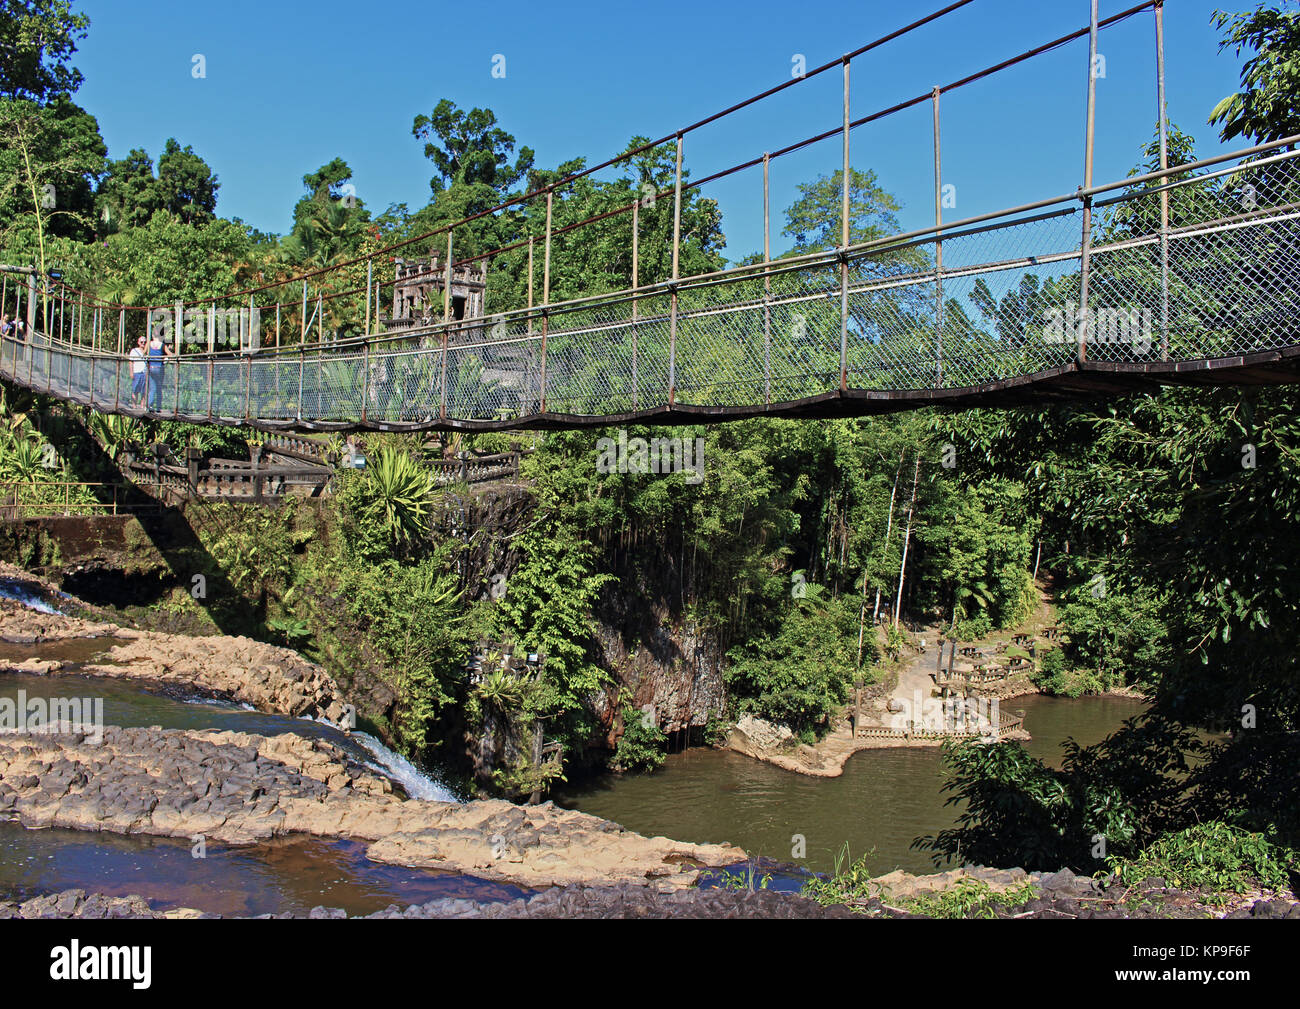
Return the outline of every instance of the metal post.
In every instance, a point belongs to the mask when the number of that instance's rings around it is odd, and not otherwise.
[[[280,348],[281,305],[278,300],[278,293],[277,291],[275,334],[275,352],[273,359],[276,404],[279,409],[281,396],[281,383],[280,379],[281,361],[278,353]]]
[[[174,416],[179,416],[179,392],[180,374],[181,368],[179,350],[179,331],[175,331],[175,343],[177,347],[176,359],[173,366],[175,374],[174,383],[174,407],[173,412]],[[166,346],[164,341],[164,350]]]
[[[367,417],[367,410],[369,386],[369,344],[367,339],[362,345],[363,354],[362,359],[363,376],[362,387],[361,410],[361,421],[365,424]]]
[[[553,203],[554,190],[547,191],[547,202],[543,272],[543,312],[542,325],[539,412],[546,413],[547,375],[547,347],[549,327],[550,275],[552,243]]]
[[[307,283],[304,279],[302,286],[301,332],[301,343],[305,345],[307,338],[307,316],[306,312],[307,300]]]
[[[1168,360],[1169,354],[1169,247],[1168,243],[1169,215],[1168,178],[1161,180],[1161,304],[1161,360]],[[1158,0],[1154,7],[1155,21],[1157,68],[1157,85],[1160,167],[1162,171],[1168,169],[1168,146],[1167,142],[1168,126],[1165,91],[1164,39],[1163,34],[1163,0]]]
[[[373,260],[367,260],[367,281],[366,304],[366,316],[364,333],[369,336],[371,325],[371,288],[373,281]]]
[[[934,206],[936,230],[935,250],[936,254],[936,367],[935,384],[937,388],[942,386],[943,331],[944,321],[943,272],[943,242],[940,228],[942,221],[941,142],[940,117],[940,104],[941,88],[935,85],[932,94],[933,116],[934,178]]]
[[[850,191],[850,61],[847,55],[843,58],[843,132],[841,240],[841,335],[840,358],[840,391],[845,393],[847,386],[848,281],[848,271],[847,250],[849,243]]]
[[[676,138],[676,154],[672,272],[673,283],[670,288],[670,335],[668,389],[668,404],[670,408],[675,404],[676,386],[676,348],[678,301],[678,293],[676,282],[679,277],[679,266],[681,215],[681,186],[683,143],[683,136],[679,133]]]
[[[766,406],[771,404],[771,267],[769,165],[769,153],[764,151],[763,160],[763,212],[764,270],[764,400]]]
[[[534,306],[534,237],[529,235],[528,244],[528,308],[529,312],[528,321],[528,331],[531,335],[532,329],[532,310]]]
[[[1098,0],[1090,0],[1090,11],[1087,108],[1085,145],[1084,190],[1091,189],[1094,151],[1096,84],[1095,68],[1097,49],[1098,17]],[[1092,209],[1092,197],[1088,195],[1083,197],[1081,264],[1081,280],[1078,361],[1086,360],[1087,343],[1089,336],[1089,299]]]
[[[452,301],[453,269],[452,265],[453,249],[453,230],[449,228],[447,235],[447,250],[445,268],[444,313],[444,329],[450,321]]]
[[[440,419],[445,420],[447,407],[447,387],[446,382],[449,345],[449,322],[451,306],[453,239],[453,231],[449,228],[447,236],[447,246],[445,272],[444,307],[440,380]]]
[[[316,418],[321,419],[323,412],[323,293],[318,293],[318,304],[316,309],[318,338],[317,363],[317,403]]]
[[[300,343],[300,358],[298,382],[297,413],[297,418],[300,423],[302,420],[303,392],[305,364],[305,343]]]
[[[632,405],[634,411],[638,408],[638,299],[634,292],[632,299]],[[639,286],[639,210],[641,202],[639,190],[633,203],[632,224],[632,251],[631,284],[633,291]]]

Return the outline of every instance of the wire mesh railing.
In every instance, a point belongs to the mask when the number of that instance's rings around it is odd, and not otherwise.
[[[581,423],[690,407],[727,417],[758,409],[783,409],[838,395],[974,390],[1090,362],[1136,366],[1238,357],[1295,347],[1300,267],[1300,154],[1281,142],[922,232],[603,295],[334,343],[185,355],[160,362],[134,361],[36,333],[0,341],[0,373],[14,382],[104,411],[208,422],[331,428],[497,427]],[[1090,240],[1084,244],[1080,210],[1091,204]],[[1090,261],[1086,305],[1082,278],[1085,257]]]

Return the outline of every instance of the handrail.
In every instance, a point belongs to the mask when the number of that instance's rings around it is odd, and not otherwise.
[[[753,263],[556,302],[409,328],[397,333],[385,333],[339,339],[327,344],[307,345],[299,344],[260,348],[254,355],[261,359],[296,357],[301,353],[331,359],[422,337],[431,337],[556,316],[597,306],[610,307],[686,291],[728,286],[742,279],[766,279],[862,259],[977,233],[973,227],[996,222],[979,232],[1010,229],[1047,218],[1019,216],[1061,205],[1073,207],[1094,196],[1117,190],[1128,190],[1107,205],[1146,198],[1161,192],[1241,171],[1300,158],[1300,149],[1283,151],[1270,158],[1203,175],[1176,179],[1169,187],[1141,188],[1145,183],[1182,176],[1202,168],[1211,167],[1300,144],[1300,134],[1254,146],[1032,202],[828,250]],[[183,360],[217,363],[244,362],[251,354],[243,350],[185,353]],[[87,349],[49,336],[50,343],[68,347],[70,353],[88,359],[123,361],[126,355]],[[529,337],[473,342],[456,346],[461,350],[521,342]],[[936,275],[933,269],[915,271],[918,284]],[[1056,213],[1072,213],[1071,208]]]

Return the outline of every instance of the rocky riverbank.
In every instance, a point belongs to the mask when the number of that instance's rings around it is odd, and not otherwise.
[[[338,724],[348,710],[341,689],[328,673],[291,650],[242,637],[213,636],[193,637],[123,627],[114,623],[58,613],[43,613],[10,599],[0,599],[0,642],[34,646],[32,660],[16,662],[0,660],[0,667],[38,674],[58,672],[63,666],[56,660],[36,658],[37,646],[80,639],[103,639],[105,650],[99,661],[77,666],[77,673],[144,681],[165,689],[245,703],[264,713],[323,718]],[[0,576],[19,574],[33,590],[51,598],[53,588],[14,569],[0,569]]]
[[[712,918],[781,919],[882,917],[889,918],[924,918],[928,916],[894,907],[877,897],[860,906],[823,905],[795,894],[761,889],[675,889],[621,884],[609,886],[574,885],[554,888],[525,899],[493,903],[447,898],[401,908],[396,905],[361,917],[378,919],[517,918],[552,919],[591,918],[620,919]],[[1156,879],[1140,889],[1136,900],[1117,894],[1108,900],[1103,889],[1088,887],[1064,872],[1040,879],[1040,895],[1022,905],[994,910],[994,918],[1120,918],[1219,917],[1229,919],[1300,919],[1300,903],[1278,898],[1247,897],[1226,909],[1208,907],[1200,895],[1169,889]],[[221,916],[190,909],[155,910],[140,896],[113,897],[75,889],[20,901],[0,902],[0,918],[114,919],[127,918],[216,918]],[[303,915],[265,915],[260,917],[348,918],[343,909],[320,906]]]
[[[0,818],[15,816],[26,826],[158,835],[242,845],[293,833],[371,841],[367,854],[373,861],[458,871],[532,887],[587,882],[659,882],[678,889],[693,884],[701,867],[731,864],[746,856],[731,845],[697,845],[638,835],[597,817],[545,804],[523,808],[498,799],[459,804],[397,798],[387,780],[352,762],[342,750],[326,741],[289,734],[271,737],[232,732],[106,728],[100,743],[82,734],[0,734]]]

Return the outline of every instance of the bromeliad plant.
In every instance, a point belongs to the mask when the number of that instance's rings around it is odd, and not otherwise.
[[[432,473],[403,451],[385,447],[378,450],[370,461],[359,492],[361,497],[360,516],[371,528],[381,534],[390,551],[396,554],[409,550],[414,543],[428,536],[437,484]]]

